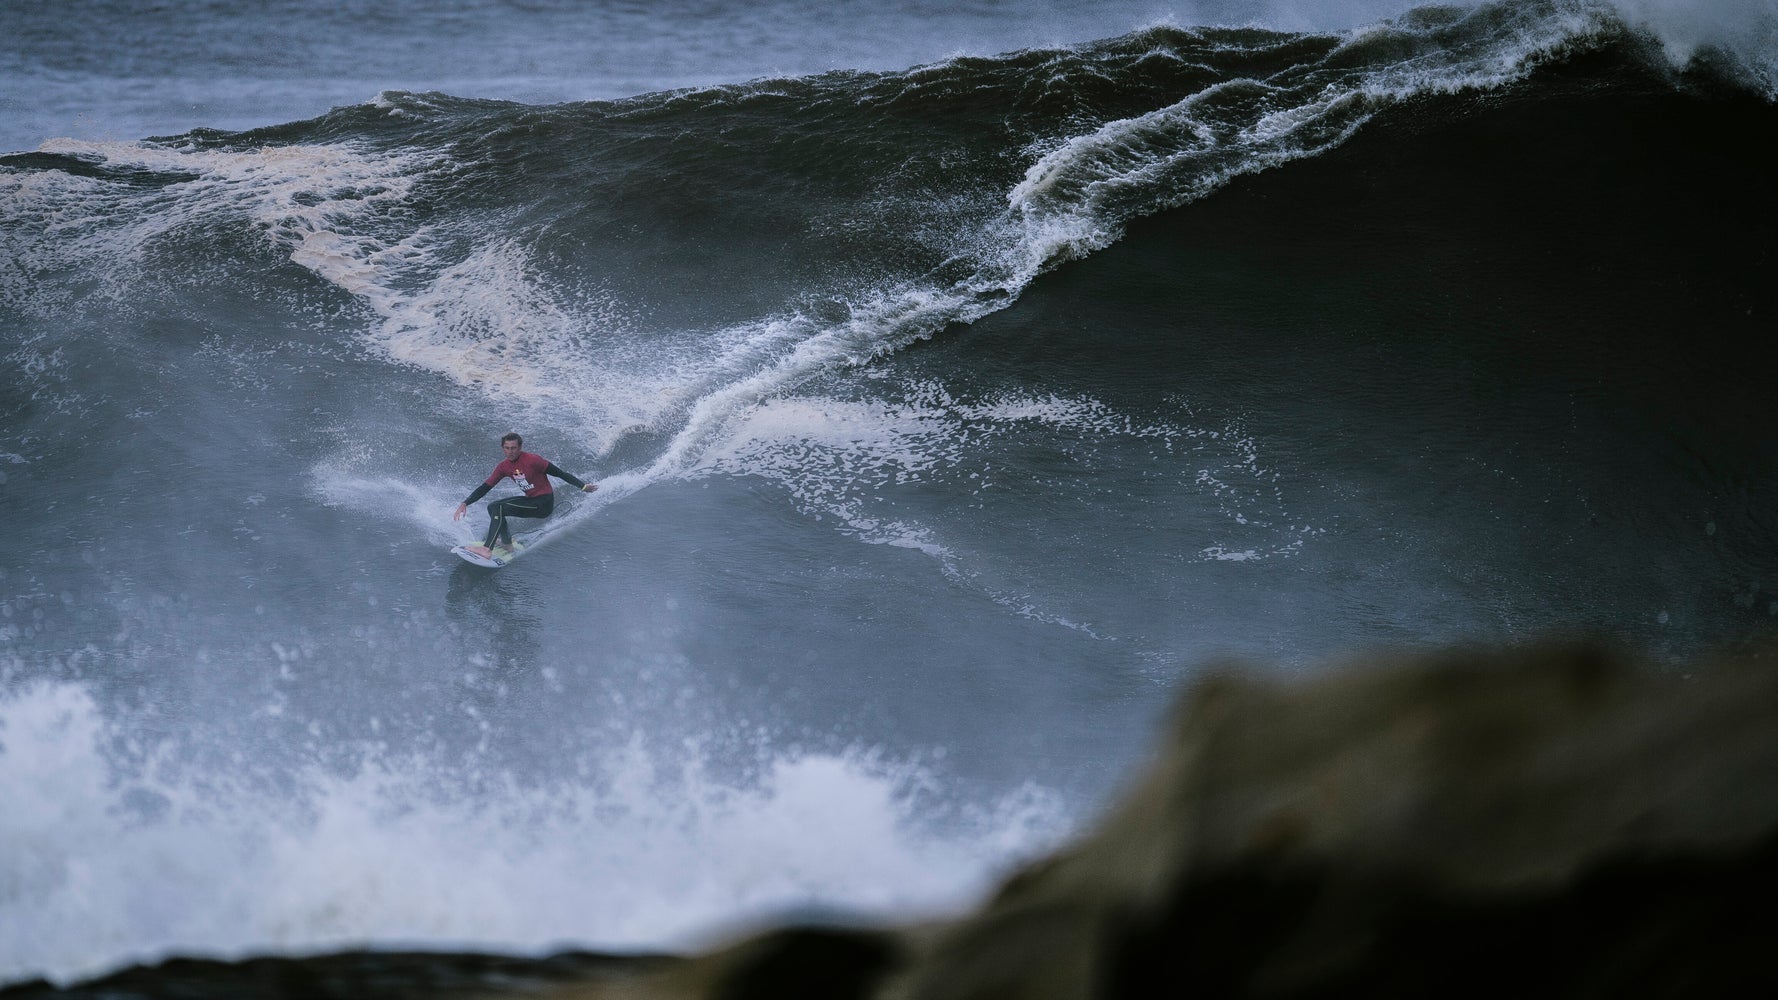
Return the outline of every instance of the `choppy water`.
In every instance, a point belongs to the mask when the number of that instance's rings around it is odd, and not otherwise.
[[[1295,12],[1230,5],[1185,10],[874,6],[837,21],[803,6],[609,9],[594,31],[580,7],[272,8],[263,17],[192,11],[194,34],[86,4],[64,19],[9,9],[9,156],[0,157],[0,494],[14,519],[0,571],[0,979],[74,975],[168,953],[238,954],[346,945],[680,947],[759,916],[815,909],[899,916],[963,906],[1003,870],[1085,823],[1140,758],[1154,719],[1196,668],[1225,655],[1297,671],[1363,649],[1587,630],[1671,658],[1768,634],[1778,616],[1778,460],[1771,409],[1774,67],[1774,18],[1755,4],[1666,8],[1521,0],[1478,7]],[[491,575],[444,551],[482,526],[450,511],[491,468],[505,430],[602,490],[565,498],[525,560]],[[201,41],[185,65],[164,58],[174,36]]]

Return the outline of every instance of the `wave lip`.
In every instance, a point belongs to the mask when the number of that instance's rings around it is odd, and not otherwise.
[[[1778,101],[1778,8],[1761,0],[1690,0],[1686,2],[1664,2],[1660,0],[1609,0],[1627,25],[1649,33],[1658,41],[1672,68],[1684,70],[1701,64],[1714,66],[1722,75],[1762,94],[1768,101]]]

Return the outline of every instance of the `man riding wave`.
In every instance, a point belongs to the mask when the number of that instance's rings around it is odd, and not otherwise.
[[[546,518],[553,512],[554,496],[549,477],[554,477],[589,493],[598,489],[596,484],[586,483],[538,455],[522,451],[522,437],[516,433],[509,433],[500,438],[503,457],[489,477],[456,508],[452,519],[461,520],[469,506],[487,494],[501,479],[511,479],[524,495],[495,500],[487,505],[490,521],[484,541],[480,546],[468,546],[465,550],[485,558],[512,554],[513,547],[508,518]]]

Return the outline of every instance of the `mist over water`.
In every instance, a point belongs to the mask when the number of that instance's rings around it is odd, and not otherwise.
[[[1778,483],[1759,342],[1773,305],[1758,252],[1775,219],[1760,141],[1772,124],[1770,14],[1756,7],[1518,2],[1409,11],[1404,5],[922,6],[401,7],[194,13],[175,21],[78,3],[64,18],[8,7],[1,75],[14,96],[0,157],[0,501],[19,515],[0,572],[0,980],[74,976],[176,953],[236,955],[352,946],[681,948],[774,915],[898,919],[952,911],[1089,821],[1143,757],[1154,719],[1201,664],[1229,655],[1292,673],[1361,649],[1586,630],[1673,658],[1770,632]],[[450,517],[516,428],[531,449],[602,488],[563,496],[523,561],[489,574],[447,554],[486,522]]]

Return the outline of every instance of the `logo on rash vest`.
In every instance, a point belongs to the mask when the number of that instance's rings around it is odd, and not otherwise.
[[[512,474],[513,479],[518,488],[527,493],[533,488],[532,486],[522,471],[515,470]]]

